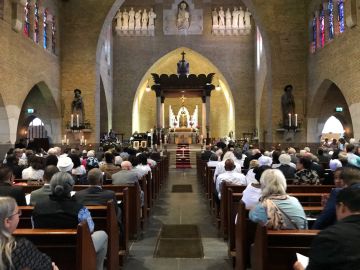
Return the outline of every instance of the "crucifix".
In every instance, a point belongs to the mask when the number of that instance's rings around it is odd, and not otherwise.
[[[182,103],[183,106],[186,98],[187,99],[183,94],[181,98],[180,96],[180,99]]]

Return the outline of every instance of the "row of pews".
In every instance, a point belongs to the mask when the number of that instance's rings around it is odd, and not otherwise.
[[[152,169],[152,180],[149,174],[145,176],[139,181],[139,185],[115,185],[107,184],[103,185],[103,189],[113,190],[122,210],[122,230],[119,228],[115,206],[112,202],[108,202],[106,206],[87,206],[92,216],[95,226],[95,230],[103,230],[107,232],[108,236],[108,249],[106,261],[106,268],[109,270],[117,270],[124,262],[129,252],[129,244],[130,240],[137,240],[142,232],[146,227],[155,201],[158,198],[161,188],[165,183],[168,176],[169,160],[169,156],[163,156]],[[31,219],[33,208],[32,206],[21,206],[22,213],[17,230],[14,232],[14,236],[25,237],[31,241],[43,252],[49,255],[52,259],[58,265],[59,269],[95,270],[96,266],[96,257],[89,230],[86,223],[82,223],[78,225],[77,229],[32,229]],[[29,193],[34,190],[42,186],[22,183],[25,193]],[[74,185],[74,191],[76,191],[87,188],[87,185]],[[144,192],[144,203],[141,207],[140,195],[142,189]],[[16,182],[23,182],[23,180],[19,180]]]
[[[244,270],[250,267],[254,270],[273,270],[292,269],[292,266],[296,260],[296,253],[300,253],[304,255],[308,254],[312,240],[318,234],[319,230],[286,230],[276,231],[267,229],[250,221],[248,217],[248,211],[242,201],[242,193],[247,186],[238,186],[226,183],[222,185],[220,206],[219,209],[214,201],[214,195],[215,185],[213,180],[215,168],[207,166],[207,162],[203,161],[198,155],[197,160],[197,175],[206,197],[208,201],[210,211],[216,219],[220,236],[224,238],[228,243],[228,254],[232,258],[235,270]],[[304,185],[288,185],[287,189],[287,193],[297,198],[303,206],[306,214],[310,217],[318,215],[323,209],[321,202],[323,196],[329,194],[331,190],[335,186],[327,185],[320,185],[316,186]],[[314,219],[309,217],[309,227]]]

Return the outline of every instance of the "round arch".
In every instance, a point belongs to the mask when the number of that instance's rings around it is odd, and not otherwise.
[[[210,128],[212,137],[222,137],[227,135],[231,131],[235,131],[235,117],[234,102],[231,90],[225,78],[217,67],[208,59],[202,55],[188,48],[180,47],[166,54],[156,61],[146,72],[142,78],[138,86],[133,103],[132,122],[132,131],[144,132],[151,129],[154,125],[156,121],[155,100],[155,93],[146,91],[147,86],[152,82],[151,73],[166,74],[171,74],[176,72],[176,64],[179,60],[182,52],[186,52],[186,59],[190,64],[190,71],[192,74],[211,73],[215,73],[215,77],[213,81],[214,85],[220,85],[222,91],[212,91],[210,102],[211,106],[211,119]],[[170,98],[165,100],[165,127],[169,126],[167,117],[169,104],[173,107],[176,113],[180,107],[179,101]],[[192,98],[186,101],[187,104],[192,112],[197,104],[201,110],[201,98]],[[198,123],[201,123],[200,118]]]

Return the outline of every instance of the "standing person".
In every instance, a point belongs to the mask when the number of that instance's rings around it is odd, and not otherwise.
[[[291,118],[294,115],[295,111],[295,102],[294,97],[292,93],[293,87],[292,85],[286,85],[284,89],[284,93],[281,98],[281,103],[283,119],[283,126],[289,126],[289,122],[292,120],[289,121],[289,114]]]
[[[18,225],[21,213],[14,199],[10,197],[0,197],[0,255],[0,269],[30,269],[53,270],[58,270],[58,268],[46,254],[42,253],[29,241],[24,238],[15,238],[11,235],[16,229]]]
[[[306,269],[308,270],[323,269],[332,270],[355,269],[359,269],[360,261],[360,188],[348,187],[339,192],[336,199],[336,216],[338,220],[336,224],[320,232],[313,241],[309,254],[309,263]],[[298,261],[294,265],[294,270],[305,270],[304,266]]]

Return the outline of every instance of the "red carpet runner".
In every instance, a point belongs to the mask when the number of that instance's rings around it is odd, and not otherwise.
[[[189,145],[187,144],[179,144],[177,145],[176,156],[176,168],[180,168],[182,169],[187,168],[191,168],[190,159],[190,154]]]

